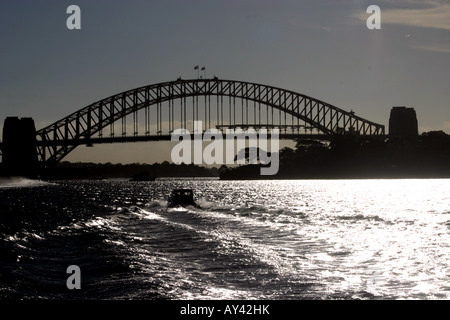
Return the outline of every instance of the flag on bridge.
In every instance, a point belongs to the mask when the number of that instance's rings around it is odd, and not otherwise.
[[[201,69],[202,71],[205,70],[205,67],[202,67]]]
[[[200,67],[198,65],[194,67],[194,70],[196,70]]]

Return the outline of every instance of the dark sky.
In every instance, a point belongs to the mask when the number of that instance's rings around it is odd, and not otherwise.
[[[187,79],[196,77],[195,65],[206,66],[208,76],[216,75],[220,78],[249,81],[288,89],[314,97],[346,110],[352,109],[359,116],[387,126],[391,106],[415,107],[419,120],[419,131],[442,130],[450,133],[450,1],[362,1],[326,0],[322,1],[276,0],[236,0],[84,1],[22,1],[0,0],[0,122],[7,116],[28,116],[34,118],[38,129],[54,122],[98,100],[129,89],[159,82],[174,80],[179,76]],[[80,147],[66,159],[72,161],[149,162],[170,160],[170,146],[164,143],[104,145],[88,149]],[[74,3],[81,8],[81,30],[68,30],[66,8]],[[381,30],[369,30],[366,25],[368,5],[378,5],[381,9]]]

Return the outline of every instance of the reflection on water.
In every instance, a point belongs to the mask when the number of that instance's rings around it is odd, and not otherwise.
[[[263,181],[172,180],[149,182],[107,181],[75,181],[29,186],[4,188],[0,190],[1,227],[4,244],[1,250],[9,253],[1,258],[2,271],[7,270],[0,291],[18,297],[74,297],[66,292],[64,275],[54,278],[58,268],[77,263],[85,276],[83,290],[76,298],[203,299],[329,299],[350,298],[375,299],[445,299],[450,297],[448,257],[450,253],[450,197],[446,192],[450,186],[450,180],[347,180]],[[172,188],[193,188],[200,208],[166,209],[166,199]],[[37,270],[42,270],[40,278],[35,276]]]

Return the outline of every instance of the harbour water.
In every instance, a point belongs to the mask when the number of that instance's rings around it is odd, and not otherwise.
[[[450,299],[450,179],[365,180],[286,180],[224,181],[212,179],[172,179],[141,182],[118,180],[88,181],[57,181],[46,182],[23,180],[0,181],[0,299],[163,299],[172,300],[207,299]],[[193,188],[199,208],[167,209],[167,197],[173,188]],[[67,286],[67,268],[73,264],[80,268],[81,290],[70,290]]]

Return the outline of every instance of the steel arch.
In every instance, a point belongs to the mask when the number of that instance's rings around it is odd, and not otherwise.
[[[357,116],[352,112],[345,111],[330,104],[306,95],[275,87],[261,84],[231,80],[214,79],[196,79],[184,80],[179,78],[175,81],[164,82],[141,87],[119,93],[91,104],[48,126],[37,131],[38,156],[41,163],[56,163],[81,144],[89,143],[90,139],[96,134],[101,134],[103,129],[143,108],[155,105],[159,106],[162,102],[180,99],[188,97],[211,96],[231,97],[263,104],[282,113],[303,121],[328,136],[340,135],[350,132],[354,134],[371,136],[384,135],[384,125],[377,124]],[[147,140],[157,140],[163,136],[160,131],[156,136],[151,137]],[[102,140],[115,141],[113,131],[109,137]],[[169,123],[173,131],[174,125]],[[258,124],[264,126],[263,122]]]

